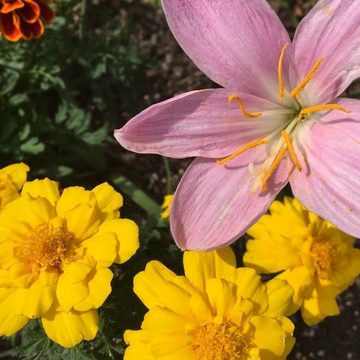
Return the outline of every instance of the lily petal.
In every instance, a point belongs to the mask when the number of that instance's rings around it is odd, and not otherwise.
[[[190,165],[183,177],[177,189],[173,200],[172,209],[170,213],[170,222],[172,233],[177,244],[181,249],[194,250],[211,250],[228,245],[237,239],[264,214],[278,193],[287,183],[288,177],[287,162],[283,161],[274,172],[267,183],[268,190],[262,192],[258,189],[256,193],[250,192],[254,182],[254,176],[248,171],[248,165],[252,160],[256,166],[257,160],[263,160],[263,150],[259,148],[253,148],[238,156],[225,165],[217,165],[215,160],[198,158]]]
[[[305,150],[306,161],[301,172],[295,171],[289,178],[294,195],[306,208],[322,217],[343,231],[355,237],[360,237],[360,195],[359,191],[360,185],[360,133],[359,129],[360,111],[352,111],[351,116],[332,112],[322,118],[324,124],[312,123],[303,125],[299,134]],[[339,116],[337,128],[332,126],[335,116]],[[347,134],[349,125],[354,131],[353,135]],[[357,122],[358,127],[352,126],[351,122]]]
[[[182,158],[195,156],[214,157],[222,157],[227,156],[254,140],[261,139],[279,127],[286,118],[288,110],[281,107],[271,102],[255,96],[240,93],[236,94],[243,101],[246,112],[250,113],[262,111],[262,115],[256,118],[247,118],[242,115],[237,101],[228,102],[228,98],[234,95],[234,91],[223,89],[208,89],[206,90],[194,91],[186,93],[152,106],[142,112],[131,120],[121,130],[116,130],[114,135],[120,144],[127,149],[139,153],[153,153],[175,158]]]
[[[348,87],[351,82],[360,76],[360,9],[358,0],[320,0],[312,9],[299,25],[296,31],[293,43],[294,47],[294,62],[296,69],[295,81],[304,79],[319,58],[324,57],[322,62],[314,77],[306,87],[306,92],[307,101],[311,104],[327,103],[339,95]],[[293,86],[299,85],[294,83]]]
[[[226,88],[232,88],[275,101],[279,99],[279,94],[273,91],[274,84],[278,84],[278,75],[277,71],[280,52],[285,43],[290,43],[289,37],[284,27],[276,14],[265,0],[229,0],[225,1],[191,0],[163,0],[162,3],[168,24],[180,46],[194,62],[207,76],[220,85]]]

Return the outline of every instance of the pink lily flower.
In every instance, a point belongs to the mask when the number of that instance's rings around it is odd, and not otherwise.
[[[360,238],[360,100],[337,98],[360,73],[360,8],[358,0],[320,0],[299,25],[292,42],[278,17],[265,0],[163,0],[163,7],[169,25],[176,39],[187,54],[204,73],[223,88],[189,92],[152,106],[137,115],[121,129],[115,131],[115,137],[124,148],[140,153],[153,153],[176,158],[197,157],[184,174],[173,199],[170,218],[171,230],[177,244],[181,249],[198,250],[212,250],[229,244],[237,239],[264,214],[280,190],[289,182],[295,196],[307,208],[350,235]]]

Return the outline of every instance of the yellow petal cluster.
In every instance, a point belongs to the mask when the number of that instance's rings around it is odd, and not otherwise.
[[[124,360],[218,360],[274,360],[285,359],[294,344],[292,334],[294,327],[290,320],[283,315],[292,307],[293,290],[284,280],[272,280],[264,285],[253,269],[236,267],[235,256],[231,249],[228,247],[207,253],[201,252],[184,252],[184,262],[185,276],[178,276],[158,261],[148,263],[145,270],[134,277],[134,291],[149,310],[145,315],[140,331],[127,330],[124,335],[125,342],[130,345],[125,352]]]
[[[26,181],[29,168],[26,164],[22,163],[17,163],[5,167],[0,170],[0,212],[7,204],[16,199],[20,196],[19,192],[21,188]]]
[[[283,202],[275,201],[270,208],[270,213],[263,216],[248,232],[254,239],[247,242],[247,251],[244,256],[245,265],[254,268],[259,273],[273,273],[282,272],[275,279],[285,279],[294,289],[294,304],[291,313],[301,308],[302,317],[308,325],[316,324],[326,317],[339,314],[339,309],[335,298],[353,283],[354,279],[360,272],[360,250],[353,248],[354,238],[342,232],[321,218],[305,209],[298,200],[285,197]]]
[[[101,306],[111,291],[110,283],[113,275],[108,267],[114,263],[123,263],[135,253],[139,245],[137,225],[131,220],[119,218],[123,199],[109,184],[104,183],[89,191],[81,187],[68,187],[60,194],[57,183],[48,179],[25,182],[20,197],[5,206],[0,214],[0,335],[10,335],[22,328],[31,319],[40,317],[46,334],[54,341],[65,347],[71,347],[84,340],[90,340],[96,336],[99,321],[96,309]]]
[[[164,219],[169,219],[170,213],[170,209],[171,205],[174,195],[172,194],[168,195],[167,194],[164,198],[164,201],[162,205],[161,206],[162,210],[163,208],[164,210],[161,214],[161,218]]]

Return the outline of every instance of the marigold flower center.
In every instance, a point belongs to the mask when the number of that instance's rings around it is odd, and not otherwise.
[[[315,267],[318,274],[321,279],[330,279],[332,271],[332,263],[336,260],[338,253],[337,247],[331,240],[327,239],[315,239],[312,244],[310,250],[310,254],[314,262]]]
[[[200,328],[195,335],[195,340],[192,342],[191,347],[195,354],[198,360],[246,360],[248,357],[248,343],[246,338],[241,332],[239,327],[226,321],[219,323],[209,323],[201,327]]]
[[[65,233],[62,226],[55,227],[50,224],[46,223],[33,228],[31,232],[28,233],[27,239],[23,246],[16,249],[15,255],[20,261],[28,263],[34,273],[40,270],[49,270],[53,268],[60,268],[65,258],[65,254],[69,246],[72,236],[71,234]]]

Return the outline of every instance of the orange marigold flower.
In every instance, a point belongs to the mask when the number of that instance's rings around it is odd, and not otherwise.
[[[0,0],[0,34],[4,34],[5,38],[11,41],[17,41],[21,38],[28,40],[41,37],[43,35],[44,31],[43,21],[50,25],[55,16],[54,12],[46,3],[55,1],[53,0]]]

